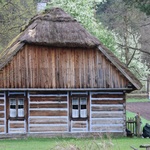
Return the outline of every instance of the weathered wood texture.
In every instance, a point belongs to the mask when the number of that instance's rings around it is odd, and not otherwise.
[[[32,133],[36,132],[40,133],[47,132],[67,132],[68,130],[68,106],[67,93],[63,94],[51,93],[37,93],[39,94],[30,93],[29,110],[29,132]]]
[[[4,68],[0,73],[0,88],[123,88],[127,86],[128,82],[120,73],[110,62],[110,61],[106,59],[104,55],[102,55],[98,49],[64,48],[51,48],[39,46],[27,45],[15,55],[8,65],[4,67]]]
[[[25,133],[26,131],[26,125],[25,121],[20,121],[16,120],[18,121],[9,120],[8,123],[8,133]]]
[[[121,92],[106,92],[108,93],[102,92],[104,93],[98,92],[90,92],[91,108],[90,122],[91,121],[90,127],[90,131],[95,132],[120,132],[125,133],[125,101],[124,94]]]
[[[88,130],[88,121],[87,120],[85,121],[73,121],[72,119],[71,124],[71,132],[87,132]]]
[[[5,132],[5,93],[4,92],[0,92],[0,134],[4,134]]]

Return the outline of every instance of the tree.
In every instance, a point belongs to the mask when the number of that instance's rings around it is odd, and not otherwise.
[[[126,67],[127,67],[140,79],[146,78],[149,72],[149,70],[145,63],[146,62],[142,62],[142,51],[150,56],[150,52],[145,49],[143,49],[141,41],[141,35],[139,31],[140,26],[143,24],[143,20],[147,17],[137,9],[133,7],[127,7],[126,3],[122,0],[113,1],[109,0],[106,1],[97,6],[97,18],[99,18],[104,25],[108,27],[108,29],[114,32],[114,36],[116,41],[116,51],[115,53],[119,59],[125,63]]]
[[[125,5],[128,5],[128,7],[133,6],[136,8],[137,8],[141,11],[145,13],[147,14],[145,15],[150,15],[150,1],[148,0],[125,0],[123,1],[127,4]]]
[[[35,15],[36,11],[36,6],[34,2],[29,0],[0,0],[0,35],[0,50],[6,46],[9,42],[10,41],[18,34],[19,34],[21,27],[26,24],[27,20],[32,16]]]

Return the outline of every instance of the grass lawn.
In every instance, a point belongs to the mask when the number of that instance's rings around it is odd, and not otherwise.
[[[137,148],[142,144],[150,144],[150,139],[134,138],[123,138],[105,139],[99,139],[101,138],[93,139],[88,139],[64,138],[50,138],[52,139],[44,138],[29,138],[27,139],[6,140],[0,140],[0,149],[3,150],[77,150],[75,149],[71,149],[71,147],[77,147],[81,150],[129,150],[131,149],[130,146]]]
[[[128,97],[127,102],[150,102],[150,100],[145,98],[146,99],[142,98],[144,99],[140,98],[129,98]]]

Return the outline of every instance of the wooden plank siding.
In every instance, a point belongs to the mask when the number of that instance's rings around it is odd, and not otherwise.
[[[72,119],[71,124],[71,132],[88,132],[88,121],[87,120],[85,121],[73,121]]]
[[[95,49],[69,48],[62,48],[35,46],[30,45],[26,45],[22,50],[20,50],[0,73],[0,88],[126,88],[128,82],[112,64],[106,59],[104,55],[101,54],[99,50]]]
[[[30,92],[29,95],[29,129],[28,129],[30,133],[34,133],[55,132],[67,132],[68,130],[68,93],[66,92],[60,94],[58,93],[43,93],[39,92],[33,93],[35,92]]]
[[[122,132],[124,135],[125,131],[125,100],[123,92],[90,92],[90,101],[91,105],[90,122],[91,120],[90,131],[93,132]]]
[[[5,109],[6,106],[5,105],[6,95],[5,97],[5,92],[0,92],[0,134],[4,134],[6,132],[5,123],[6,125],[5,117],[5,113],[6,107]]]
[[[24,119],[23,121],[17,120],[8,120],[8,133],[11,133],[9,134],[14,133],[26,133],[26,122]]]

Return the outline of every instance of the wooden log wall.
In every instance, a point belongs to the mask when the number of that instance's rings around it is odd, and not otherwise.
[[[111,64],[109,60],[106,59],[104,55],[102,55],[98,49],[94,49],[68,48],[53,48],[38,46],[26,45],[23,49],[18,52],[4,69],[0,73],[0,88],[124,88],[128,83],[127,79],[121,75],[119,71]]]
[[[81,91],[75,92],[59,92],[55,91],[51,92],[41,91],[37,91],[31,92],[31,90],[28,94],[28,120],[8,120],[8,133],[26,133],[27,130],[29,134],[30,133],[54,133],[58,132],[62,133],[69,132],[101,132],[120,133],[125,134],[125,127],[126,129],[125,120],[126,115],[125,112],[125,96],[123,92],[111,92],[113,91],[108,92],[104,91],[98,92],[89,92],[85,91],[79,92]],[[72,100],[68,98],[71,96],[76,96],[77,94],[79,96],[88,95],[89,107],[88,116],[87,120],[70,120],[69,111],[69,101]],[[5,92],[0,92],[0,134],[6,133],[6,122],[5,120],[6,116],[5,109],[6,111],[5,100],[6,95]],[[8,96],[18,95],[17,94],[25,96],[27,92],[21,91],[23,92],[16,92],[18,91],[13,92],[9,91]]]
[[[29,95],[29,124],[28,128],[29,127],[28,131],[31,133],[43,133],[54,132],[52,133],[61,132],[67,132],[68,130],[68,96],[67,92],[61,94],[53,93],[38,93],[30,92]]]
[[[84,121],[73,121],[72,119],[71,124],[71,132],[88,132],[88,120]]]
[[[125,111],[125,98],[123,92],[90,92],[90,101],[91,105],[90,120],[91,124],[90,125],[90,131],[93,132],[112,132],[110,133],[116,132],[116,133],[120,132],[124,134],[125,134],[125,116],[126,118]]]
[[[6,131],[6,125],[5,127],[6,123],[5,118],[6,118],[5,113],[6,108],[4,107],[6,107],[5,104],[6,97],[5,92],[0,92],[0,134],[4,134]]]
[[[26,121],[25,120],[19,121],[21,120],[9,120],[8,123],[8,133],[26,133]]]

